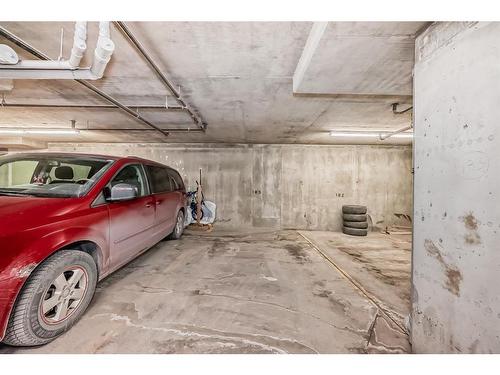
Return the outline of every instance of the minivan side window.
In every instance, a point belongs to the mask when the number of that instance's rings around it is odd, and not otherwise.
[[[137,196],[140,197],[147,195],[147,189],[146,182],[141,166],[138,164],[132,164],[126,166],[118,172],[111,182],[111,187],[117,184],[121,183],[125,183],[131,185],[135,188],[137,192]]]
[[[168,172],[171,177],[173,180],[175,189],[178,190],[185,188],[181,177],[179,174],[179,173],[172,169],[169,169]]]
[[[169,176],[167,168],[157,166],[145,165],[145,167],[149,174],[152,191],[154,193],[159,193],[170,192],[175,190],[175,186],[171,186],[173,185]]]

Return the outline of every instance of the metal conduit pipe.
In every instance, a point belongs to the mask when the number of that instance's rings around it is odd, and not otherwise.
[[[122,110],[138,121],[156,130],[166,137],[168,136],[168,132],[155,125],[128,107],[124,105],[112,97],[85,80],[75,79],[75,81],[92,91],[99,96]],[[47,55],[33,47],[6,29],[0,26],[0,35],[4,37],[25,51],[42,60],[48,61],[51,60]]]
[[[198,114],[195,113],[193,109],[189,106],[181,96],[174,86],[160,69],[158,66],[149,55],[141,43],[137,39],[123,21],[115,21],[114,23],[117,28],[134,46],[138,50],[158,76],[170,92],[174,97],[177,102],[188,112],[192,119],[195,124],[205,131],[207,125]]]
[[[0,107],[10,108],[8,107],[17,108],[43,108],[66,109],[117,109],[116,105],[104,105],[82,104],[49,104],[27,103],[5,103],[0,103]],[[153,110],[158,109],[158,110],[175,112],[184,111],[183,107],[170,107],[166,108],[162,105],[129,105],[126,107],[137,110],[140,109]]]
[[[395,135],[411,129],[413,128],[413,125],[411,124],[407,126],[406,126],[389,133],[380,134],[380,140],[385,140]]]
[[[141,128],[77,128],[77,130],[82,131],[103,131],[108,132],[129,131],[136,131],[149,132],[154,131],[153,129]],[[163,129],[168,132],[171,133],[193,133],[204,132],[203,129],[199,128],[195,128],[191,129],[187,128],[171,128],[167,129]]]

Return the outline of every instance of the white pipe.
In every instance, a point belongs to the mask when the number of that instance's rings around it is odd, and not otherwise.
[[[68,61],[70,66],[75,69],[79,67],[81,60],[82,59],[87,47],[86,45],[87,31],[87,22],[76,22],[75,25],[74,37],[73,42],[73,46],[71,51],[71,55]]]
[[[86,49],[86,45],[87,29],[86,22],[76,22],[75,27],[73,45],[69,60],[46,60],[48,61],[40,60],[22,60],[17,63],[18,64],[5,66],[0,65],[0,69],[5,69],[9,70],[13,69],[28,70],[62,70],[77,69]]]
[[[21,71],[26,70],[68,70],[72,68],[67,60],[63,60],[59,61],[55,60],[20,60],[15,66],[11,66],[13,65],[2,67],[0,64],[0,75],[2,70],[8,71],[13,70],[17,70]]]
[[[16,129],[12,128],[0,128],[0,134],[9,135],[75,135],[80,133],[79,129],[45,129],[29,128],[25,129],[17,128]]]
[[[96,76],[90,69],[78,69],[74,70],[70,69],[0,69],[0,79],[13,79],[42,80],[46,79],[53,80],[74,80],[78,79],[87,80],[96,80],[103,77]]]
[[[110,38],[110,22],[99,22],[99,35],[94,53],[94,59],[90,68],[83,69],[79,68],[80,63],[86,50],[87,22],[76,22],[74,35],[73,46],[69,60],[58,61],[50,60],[25,60],[13,65],[0,65],[0,79],[73,79],[96,80],[102,78],[107,65],[114,51],[115,47],[113,42]]]
[[[99,22],[99,35],[95,51],[94,52],[94,59],[90,69],[91,73],[100,79],[103,75],[105,69],[114,51],[115,47],[113,42],[110,38],[110,33],[109,22]]]
[[[99,23],[99,38],[103,37],[110,38],[110,22],[108,21],[102,21],[100,22]]]

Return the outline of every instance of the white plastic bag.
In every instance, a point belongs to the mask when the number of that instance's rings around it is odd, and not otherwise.
[[[216,205],[214,202],[208,201],[204,201],[204,204],[202,205],[203,217],[200,221],[201,224],[211,224],[215,221],[216,209]]]

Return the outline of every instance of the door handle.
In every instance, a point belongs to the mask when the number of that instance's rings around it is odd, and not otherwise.
[[[163,201],[156,201],[156,205],[160,205],[162,202]]]
[[[145,207],[149,208],[150,206],[151,208],[152,204],[153,203],[149,202],[145,204]]]

